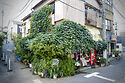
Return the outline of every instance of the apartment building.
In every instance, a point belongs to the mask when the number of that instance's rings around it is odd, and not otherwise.
[[[97,41],[100,40],[102,40],[102,28],[103,30],[102,25],[102,14],[103,16],[102,7],[102,0],[85,0],[87,1],[81,0],[42,0],[32,8],[33,11],[37,11],[38,10],[42,7],[46,5],[51,5],[55,6],[53,8],[53,13],[51,17],[52,17],[52,24],[54,25],[58,24],[64,19],[68,19],[81,24],[87,28],[89,29],[93,36],[93,39]],[[114,30],[113,29],[113,1],[111,0],[106,0],[105,3],[105,13],[106,21],[105,19],[106,27],[106,37],[108,42],[109,54],[113,48],[114,50],[114,44],[115,46],[114,42],[116,41],[115,37],[112,37],[112,34]],[[27,26],[30,24],[30,16],[28,15],[27,17],[23,17],[27,19],[23,19],[24,23],[27,23],[24,25],[26,25],[24,29],[24,33],[25,33],[28,34],[25,32],[29,31],[30,27],[31,26]],[[27,36],[25,34],[23,35]],[[26,31],[25,29],[26,27]]]

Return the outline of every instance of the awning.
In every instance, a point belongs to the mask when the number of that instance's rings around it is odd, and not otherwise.
[[[88,31],[89,30],[93,37],[93,40],[98,41],[98,40],[102,41],[102,37],[101,37],[99,29],[95,28],[91,28],[87,27]]]

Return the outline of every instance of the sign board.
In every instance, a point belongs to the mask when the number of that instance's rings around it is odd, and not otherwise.
[[[91,65],[95,64],[96,60],[95,51],[94,49],[90,51],[90,65]]]

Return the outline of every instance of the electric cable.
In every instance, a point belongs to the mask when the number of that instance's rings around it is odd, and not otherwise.
[[[21,10],[23,11],[19,13],[14,19],[18,18],[29,6],[32,2],[34,0],[30,0],[29,4],[26,6],[24,10]]]

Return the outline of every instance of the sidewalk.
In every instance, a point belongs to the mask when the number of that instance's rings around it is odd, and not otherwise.
[[[9,41],[9,43],[3,45],[3,53],[9,57],[10,57],[11,63],[11,67],[12,71],[8,72],[8,63],[7,65],[3,65],[5,64],[5,61],[0,60],[0,81],[3,83],[34,83],[33,80],[34,79],[36,79],[36,76],[33,76],[31,71],[30,73],[30,69],[25,67],[24,65],[17,61],[13,52],[11,51],[14,49],[14,45],[13,41]]]

